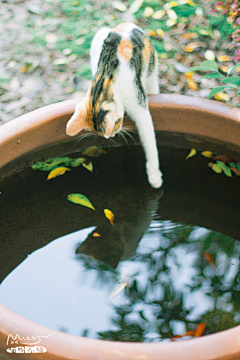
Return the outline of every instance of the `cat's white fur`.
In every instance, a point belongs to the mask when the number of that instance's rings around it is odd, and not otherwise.
[[[134,84],[134,73],[125,58],[119,56],[120,63],[118,73],[115,81],[113,84],[114,99],[117,105],[118,118],[123,118],[124,112],[125,110],[136,124],[140,138],[146,157],[146,169],[149,182],[153,188],[160,188],[162,184],[162,174],[159,168],[159,161],[155,135],[152,119],[148,108],[143,108],[138,102],[136,87]],[[97,32],[92,42],[90,52],[92,73],[93,77],[96,74],[103,43],[111,30],[112,29],[104,27]],[[159,94],[158,75],[158,66],[156,61],[156,65],[150,76],[147,76],[147,65],[144,70],[141,78],[143,86],[147,94]],[[131,31],[134,27],[139,29],[135,24],[129,24],[121,34],[122,37],[128,39],[130,38]]]

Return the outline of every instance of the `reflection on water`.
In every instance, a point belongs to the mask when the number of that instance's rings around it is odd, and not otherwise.
[[[160,341],[196,328],[202,320],[206,325],[206,334],[229,328],[240,323],[240,286],[239,261],[240,253],[239,232],[239,179],[216,175],[207,166],[207,159],[200,157],[191,162],[184,161],[188,151],[164,148],[160,151],[164,182],[163,189],[157,191],[150,188],[146,178],[142,150],[138,147],[131,149],[131,158],[128,149],[110,149],[106,157],[94,159],[94,172],[90,173],[84,168],[76,168],[59,178],[46,182],[46,173],[27,170],[1,182],[0,255],[1,264],[0,271],[0,302],[19,314],[48,327],[77,335],[111,340],[134,341]],[[96,211],[68,202],[67,195],[76,192],[84,193],[96,207]],[[122,268],[127,268],[128,277],[132,279],[122,291],[110,299],[111,293],[122,280]],[[104,217],[103,208],[110,208],[115,215],[114,226]],[[208,263],[202,255],[207,251],[216,262],[217,271]],[[94,237],[93,232],[97,232],[102,236]]]
[[[73,334],[112,340],[133,341],[158,341],[195,328],[199,322],[204,321],[208,333],[222,330],[240,323],[240,277],[238,273],[240,249],[238,241],[233,241],[229,249],[229,237],[206,229],[194,226],[186,226],[168,221],[153,220],[138,244],[135,254],[129,259],[121,260],[115,270],[103,262],[83,254],[76,254],[76,249],[91,240],[95,227],[81,230],[60,238],[30,255],[18,268],[8,275],[1,285],[0,301],[14,311],[43,325]],[[121,279],[122,267],[126,267],[129,274],[134,275],[134,284],[109,300],[110,293]],[[201,256],[204,251],[209,251],[216,260],[217,271]],[[94,241],[102,241],[97,237]]]

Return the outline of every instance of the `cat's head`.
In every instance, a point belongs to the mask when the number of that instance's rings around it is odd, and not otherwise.
[[[99,100],[93,108],[92,103],[91,95],[89,93],[86,98],[77,104],[73,115],[68,122],[66,128],[66,132],[68,136],[73,136],[84,130],[92,131],[106,138],[112,137],[121,130],[122,124],[123,119],[118,116],[116,103],[114,101],[110,100],[100,102]]]

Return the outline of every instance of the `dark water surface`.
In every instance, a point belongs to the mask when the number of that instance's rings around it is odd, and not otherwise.
[[[93,173],[80,166],[59,177],[46,182],[47,172],[26,169],[0,182],[0,281],[0,302],[20,315],[46,326],[72,334],[112,340],[133,341],[159,341],[193,329],[201,322],[205,322],[207,334],[222,330],[240,324],[240,280],[239,267],[240,245],[240,177],[231,178],[214,173],[207,165],[210,160],[198,155],[186,161],[187,150],[160,147],[161,166],[164,176],[164,184],[161,190],[153,190],[147,182],[144,166],[144,155],[140,146],[107,149],[107,155],[91,159],[94,167]],[[66,196],[71,193],[81,193],[88,197],[96,209],[95,211],[68,201]],[[126,288],[110,300],[111,291],[122,281],[132,282],[132,286]],[[104,208],[111,209],[115,216],[113,227],[104,215]],[[216,262],[217,271],[203,258],[203,252],[208,252]],[[100,233],[101,237],[93,237],[94,232]],[[128,273],[122,278],[122,271]]]

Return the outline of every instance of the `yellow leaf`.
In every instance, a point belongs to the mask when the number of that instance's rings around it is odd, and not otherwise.
[[[52,179],[58,176],[63,175],[66,171],[70,171],[70,169],[65,167],[59,167],[51,171],[48,175],[47,180]]]
[[[230,61],[231,59],[231,57],[226,55],[220,55],[217,57],[218,61],[222,62],[226,61]]]
[[[186,158],[186,159],[190,159],[188,158],[195,156],[197,153],[196,149],[192,148]]]
[[[199,37],[198,36],[198,34],[193,32],[189,32],[184,34],[183,34],[180,36],[184,39],[191,39]]]
[[[227,73],[228,71],[228,67],[223,65],[224,66],[220,66],[220,68],[223,72]]]
[[[201,152],[201,155],[205,156],[203,157],[212,158],[213,157],[213,153],[210,151],[206,151],[208,150]]]
[[[91,235],[94,237],[100,237],[101,235],[99,233],[95,232]]]
[[[187,79],[188,87],[193,90],[197,90],[197,83],[194,81],[190,79],[188,81]]]
[[[160,53],[160,58],[164,59],[168,58],[168,54],[166,53],[162,53],[161,55]]]
[[[91,161],[86,161],[82,163],[83,168],[84,167],[91,172],[93,171],[93,165]]]
[[[166,13],[165,10],[159,10],[155,12],[152,16],[153,20],[154,19],[160,20],[165,14]]]
[[[213,171],[220,174],[221,172],[222,174],[222,168],[217,164],[211,162],[207,165],[212,168]]]
[[[118,285],[117,285],[110,294],[109,299],[113,298],[115,296],[123,290],[127,285],[127,283],[123,283]]]
[[[222,91],[220,92],[219,92],[214,95],[215,99],[220,101],[224,101],[224,102],[229,100],[230,98],[228,94]]]
[[[28,67],[24,66],[20,68],[20,72],[26,72],[27,68]]]
[[[89,147],[81,154],[89,157],[98,157],[102,155],[103,154],[107,154],[107,152],[105,150],[101,149],[96,146],[91,146]]]
[[[77,193],[72,193],[74,194],[69,194],[67,197],[68,200],[74,203],[79,204],[81,205],[92,209],[95,210],[94,206],[92,204],[88,198],[84,195]]]
[[[104,209],[104,213],[107,219],[109,219],[110,222],[113,227],[114,223],[113,225],[114,215],[111,210],[107,209]]]
[[[160,28],[156,30],[156,32],[159,37],[163,37],[165,32],[161,29]]]
[[[154,12],[153,8],[148,6],[149,7],[146,7],[142,15],[145,17],[151,17],[149,16],[153,15]]]
[[[191,0],[187,0],[187,3],[192,6],[195,6],[195,3]]]
[[[170,3],[172,7],[174,7],[178,6],[178,3],[175,1],[171,1]]]
[[[156,33],[154,30],[146,30],[146,31],[149,36],[153,36],[157,34]]]
[[[198,43],[196,42],[192,42],[190,43],[184,47],[184,50],[187,52],[192,52],[198,47]]]

